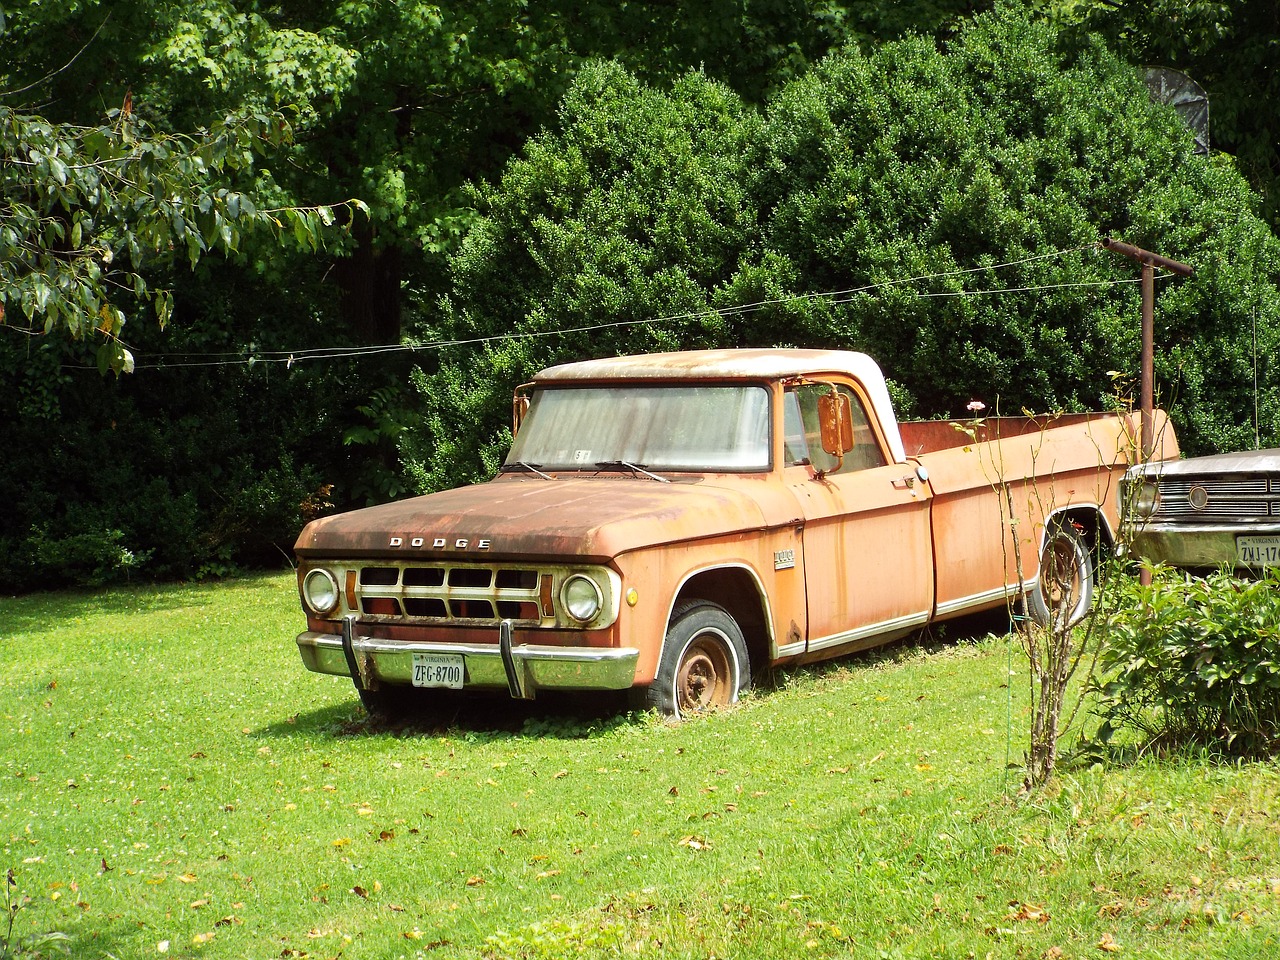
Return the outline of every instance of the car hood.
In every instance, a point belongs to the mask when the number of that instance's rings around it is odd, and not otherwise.
[[[582,479],[547,479],[524,476],[501,476],[492,481],[318,519],[305,526],[294,547],[299,558],[405,555],[441,555],[479,560],[484,556],[575,557],[602,561],[637,548],[786,524],[799,520],[800,512],[792,495],[769,478],[736,475],[723,480],[663,483],[647,478],[613,475]]]
[[[1225,453],[1179,460],[1156,461],[1130,468],[1130,475],[1157,476],[1165,478],[1190,477],[1212,475],[1280,472],[1280,449],[1265,449],[1262,450]]]

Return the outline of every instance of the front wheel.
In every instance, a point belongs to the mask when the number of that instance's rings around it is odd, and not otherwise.
[[[667,715],[680,719],[730,705],[750,686],[750,669],[746,645],[740,627],[723,607],[708,601],[692,601],[676,607],[669,625],[655,677],[647,695],[648,705]]]
[[[1047,527],[1040,558],[1040,568],[1036,583],[1026,597],[1028,613],[1038,625],[1049,628],[1070,627],[1082,620],[1089,610],[1093,598],[1095,573],[1092,554],[1082,532],[1067,520]]]
[[[376,723],[395,723],[404,719],[413,711],[417,699],[413,689],[400,686],[383,686],[376,690],[365,690],[357,684],[356,690],[369,718]]]

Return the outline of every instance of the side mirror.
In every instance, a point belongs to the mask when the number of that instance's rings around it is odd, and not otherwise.
[[[513,397],[512,424],[512,438],[517,434],[530,405],[530,397],[525,391],[528,385],[523,385],[516,389]]]
[[[839,394],[833,385],[830,392],[818,398],[818,409],[821,444],[824,451],[838,460],[837,471],[842,463],[843,455],[852,450],[854,445],[851,406],[848,396]]]

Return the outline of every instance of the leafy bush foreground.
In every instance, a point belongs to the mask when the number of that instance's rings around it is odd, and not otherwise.
[[[1158,750],[1199,745],[1234,756],[1260,756],[1273,752],[1280,743],[1280,569],[1271,568],[1258,580],[1241,580],[1222,570],[1205,578],[1188,578],[1179,571],[1158,567],[1148,588],[1133,580],[1124,584],[1118,608],[1109,623],[1099,662],[1099,709],[1104,719],[1100,735],[1105,740],[1121,729],[1140,735],[1145,745]]]

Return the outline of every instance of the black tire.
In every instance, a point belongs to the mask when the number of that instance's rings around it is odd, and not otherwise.
[[[679,605],[673,613],[663,645],[661,656],[654,680],[647,692],[647,704],[666,715],[682,719],[731,705],[750,685],[750,665],[744,638],[738,625],[725,609],[709,601],[697,600]]]
[[[356,687],[360,699],[371,720],[381,723],[394,723],[400,721],[413,712],[416,700],[413,689],[400,686],[388,685],[375,690],[367,690]]]
[[[1092,551],[1082,532],[1069,522],[1055,522],[1046,528],[1036,583],[1026,595],[1027,612],[1039,626],[1049,628],[1073,626],[1084,618],[1092,604],[1095,582],[1095,569]]]

